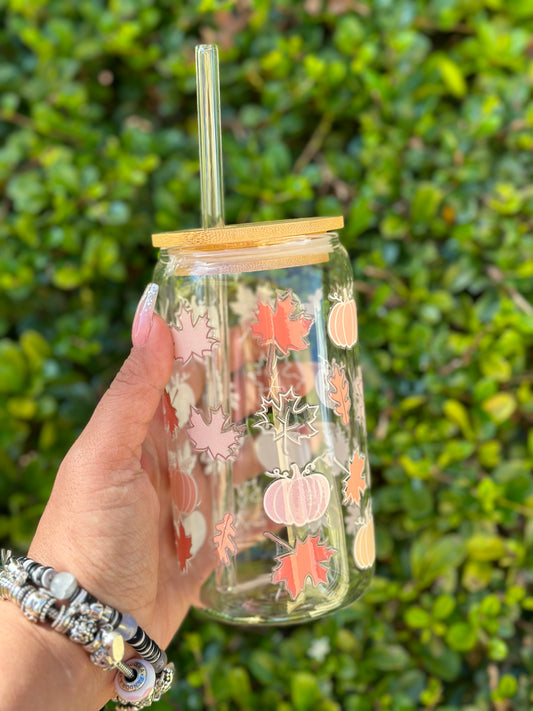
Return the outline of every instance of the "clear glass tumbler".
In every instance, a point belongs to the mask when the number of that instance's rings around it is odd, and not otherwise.
[[[255,223],[268,226],[258,238],[162,248],[153,280],[159,285],[158,311],[171,326],[175,344],[175,366],[163,400],[176,546],[176,564],[183,575],[201,581],[200,606],[218,619],[241,624],[280,624],[302,622],[347,605],[363,594],[372,576],[375,553],[362,379],[358,356],[357,314],[350,261],[335,232],[279,236],[279,230],[269,237],[268,223]]]

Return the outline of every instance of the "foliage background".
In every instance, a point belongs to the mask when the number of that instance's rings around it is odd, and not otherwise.
[[[378,546],[378,571],[371,591],[362,601],[336,616],[294,629],[267,631],[231,629],[192,614],[170,651],[181,677],[162,709],[264,709],[318,711],[530,709],[533,667],[533,520],[531,354],[533,338],[533,186],[530,181],[533,165],[533,2],[529,0],[259,0],[180,2],[173,0],[0,0],[0,209],[1,261],[0,284],[0,537],[21,549],[28,544],[59,462],[129,349],[129,330],[136,303],[155,263],[150,232],[199,225],[199,196],[193,53],[197,41],[216,41],[221,48],[227,222],[344,213],[343,239],[351,254],[358,287]]]

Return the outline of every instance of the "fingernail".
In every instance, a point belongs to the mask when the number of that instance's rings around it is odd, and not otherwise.
[[[132,342],[134,347],[141,347],[145,345],[148,339],[152,325],[153,314],[158,293],[159,285],[150,282],[147,286],[138,304],[132,326]]]

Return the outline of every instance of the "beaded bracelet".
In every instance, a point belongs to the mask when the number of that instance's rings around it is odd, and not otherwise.
[[[104,670],[118,669],[115,679],[116,700],[121,711],[132,711],[149,706],[170,688],[174,674],[174,665],[168,664],[166,653],[148,636],[131,615],[123,614],[111,607],[100,602],[80,586],[72,574],[65,572],[56,572],[53,568],[39,564],[27,557],[13,555],[11,551],[2,549],[0,571],[0,599],[12,601],[21,609],[26,618],[35,623],[51,622],[51,627],[84,647],[93,663]],[[141,657],[124,662],[125,642],[131,645]]]

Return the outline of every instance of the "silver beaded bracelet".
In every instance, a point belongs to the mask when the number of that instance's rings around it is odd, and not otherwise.
[[[104,670],[118,670],[114,682],[116,693],[115,700],[120,711],[131,711],[148,707],[170,688],[174,675],[174,665],[168,662],[166,654],[142,629],[131,615],[123,614],[111,607],[100,602],[80,586],[72,574],[65,572],[56,572],[53,568],[42,565],[26,557],[13,555],[11,551],[2,549],[0,571],[0,599],[12,601],[21,609],[26,618],[35,623],[51,622],[51,627],[84,647],[93,663]],[[141,657],[124,662],[125,642],[131,645]]]

